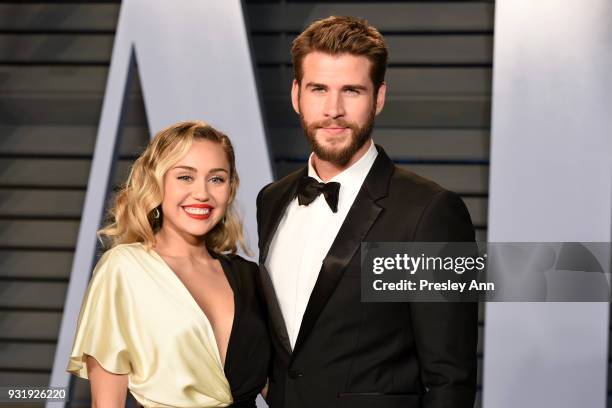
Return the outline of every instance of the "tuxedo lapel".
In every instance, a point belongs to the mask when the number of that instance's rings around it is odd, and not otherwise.
[[[261,225],[261,236],[259,237],[261,244],[259,260],[260,280],[263,293],[268,309],[270,316],[270,323],[280,343],[287,353],[291,355],[291,345],[286,326],[270,274],[265,265],[270,245],[275,233],[288,205],[292,201],[296,194],[298,183],[301,177],[307,173],[307,167],[292,174],[274,186],[274,190],[266,200],[271,203],[262,214]]]
[[[266,200],[270,202],[269,209],[262,213],[262,221],[261,235],[259,238],[262,243],[260,251],[260,263],[264,263],[267,258],[270,245],[275,233],[289,203],[295,198],[299,181],[301,177],[307,174],[307,168],[304,168],[291,174],[274,186],[274,191]]]
[[[361,243],[379,216],[383,209],[376,201],[386,196],[390,179],[393,172],[393,164],[384,151],[380,146],[376,146],[378,151],[378,155],[340,229],[331,247],[324,260],[318,277],[310,297],[302,322],[294,350],[294,355],[297,353],[312,330],[319,316],[333,293],[347,266],[359,248]]]
[[[259,269],[260,271],[260,280],[263,294],[268,308],[270,324],[279,342],[288,355],[292,354],[291,345],[283,315],[282,314],[270,275],[264,263],[260,263]]]

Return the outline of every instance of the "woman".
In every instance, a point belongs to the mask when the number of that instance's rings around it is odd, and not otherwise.
[[[255,398],[265,385],[269,354],[269,341],[261,306],[255,290],[256,265],[235,254],[239,243],[245,250],[241,224],[233,209],[238,182],[233,149],[228,137],[202,122],[183,122],[169,127],[158,133],[134,164],[126,185],[118,194],[112,212],[113,222],[98,233],[110,242],[111,247],[98,262],[81,310],[75,342],[68,367],[69,372],[90,380],[93,405],[97,407],[124,407],[128,387],[136,400],[145,407],[255,407]]]

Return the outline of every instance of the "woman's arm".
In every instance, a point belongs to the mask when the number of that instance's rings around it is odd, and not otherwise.
[[[125,407],[128,383],[128,378],[127,374],[114,374],[107,371],[91,356],[87,355],[86,358],[87,371],[90,382],[92,398],[92,408],[121,408]]]

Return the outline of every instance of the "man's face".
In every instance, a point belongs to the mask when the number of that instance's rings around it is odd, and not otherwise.
[[[380,113],[384,104],[386,86],[383,82],[376,95],[370,76],[371,62],[365,57],[348,54],[332,55],[320,52],[313,52],[306,55],[302,62],[303,77],[300,85],[294,80],[292,88],[292,102],[294,110],[300,115],[302,126],[316,156],[322,160],[331,162],[341,167],[345,166],[370,137],[375,116]]]

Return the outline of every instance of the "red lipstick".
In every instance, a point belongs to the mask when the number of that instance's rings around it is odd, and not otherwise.
[[[186,214],[190,217],[194,219],[201,220],[205,220],[209,218],[213,210],[215,208],[207,204],[192,204],[188,205],[182,206]]]

